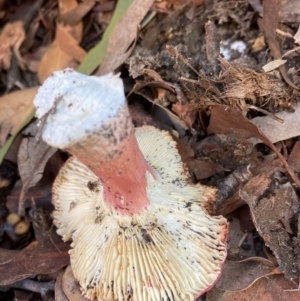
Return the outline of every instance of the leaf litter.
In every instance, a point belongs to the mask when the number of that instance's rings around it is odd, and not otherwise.
[[[13,17],[16,11],[25,12],[24,7],[16,7],[12,4],[0,4],[0,14],[2,18],[0,66],[6,70],[1,79],[3,107],[0,116],[3,157],[15,137],[32,117],[32,102],[38,82],[42,83],[53,71],[73,66],[85,74],[95,73],[120,72],[123,79],[135,125],[150,124],[170,132],[176,139],[179,151],[190,173],[192,180],[217,187],[216,212],[226,215],[231,225],[228,246],[228,259],[224,265],[223,274],[214,288],[206,294],[206,300],[295,300],[299,299],[298,281],[300,256],[299,241],[299,131],[298,105],[300,81],[300,63],[298,45],[300,14],[283,0],[274,1],[264,0],[262,4],[258,1],[159,1],[99,1],[52,0],[48,2],[39,1],[40,13],[32,15],[29,23],[22,18],[16,24]],[[0,285],[7,287],[7,296],[17,295],[19,288],[38,293],[44,298],[40,288],[49,284],[51,295],[55,290],[55,300],[84,300],[68,264],[68,244],[63,244],[51,225],[51,186],[56,173],[69,155],[48,148],[28,130],[19,134],[22,142],[18,147],[18,171],[9,177],[3,172],[3,183],[0,211],[0,268],[4,270]],[[5,220],[9,213],[16,213],[19,207],[20,220],[30,224],[30,231],[23,235],[17,235],[14,226],[9,228]],[[48,275],[47,280],[41,280],[40,274]],[[17,91],[17,87],[34,87]],[[12,28],[10,39],[6,31]],[[51,273],[56,285],[51,284]],[[13,82],[8,78],[14,73]]]

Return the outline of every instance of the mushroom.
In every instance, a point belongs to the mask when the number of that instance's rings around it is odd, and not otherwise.
[[[221,216],[210,216],[206,210],[214,203],[216,189],[198,184],[192,184],[176,148],[176,144],[169,133],[147,126],[134,129],[124,94],[122,81],[118,75],[109,74],[99,77],[83,75],[71,69],[55,72],[40,88],[34,101],[37,111],[37,117],[41,119],[43,140],[50,145],[68,152],[73,155],[66,163],[55,180],[53,190],[54,222],[64,241],[72,240],[70,253],[71,265],[75,278],[79,281],[83,295],[90,299],[113,301],[130,301],[193,300],[211,288],[219,277],[226,254],[227,221]]]

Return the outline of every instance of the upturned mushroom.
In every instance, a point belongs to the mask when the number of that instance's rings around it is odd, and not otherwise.
[[[101,77],[87,76],[66,68],[66,70],[56,72],[40,87],[34,103],[37,108],[37,117],[43,120],[42,137],[48,144],[66,151],[73,155],[65,164],[56,179],[53,188],[54,222],[64,241],[73,240],[70,251],[71,265],[75,277],[79,282],[83,293],[86,298],[109,301],[130,301],[193,300],[211,288],[219,277],[226,253],[227,221],[221,216],[210,216],[206,209],[214,202],[215,189],[198,184],[192,184],[180,158],[175,143],[169,133],[147,126],[134,129],[128,109],[121,79],[117,75],[109,74]]]

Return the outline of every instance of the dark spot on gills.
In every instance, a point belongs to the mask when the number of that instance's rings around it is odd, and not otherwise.
[[[99,192],[98,183],[98,181],[89,181],[87,184],[88,189],[91,191],[95,192]]]

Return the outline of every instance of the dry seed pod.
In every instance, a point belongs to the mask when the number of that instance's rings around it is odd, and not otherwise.
[[[15,225],[14,230],[15,234],[19,235],[23,235],[27,233],[28,233],[28,232],[30,228],[30,223],[23,220],[19,222]]]
[[[19,221],[20,223],[21,217],[21,216],[16,213],[11,213],[7,216],[6,221],[7,223],[12,226],[16,225]]]

